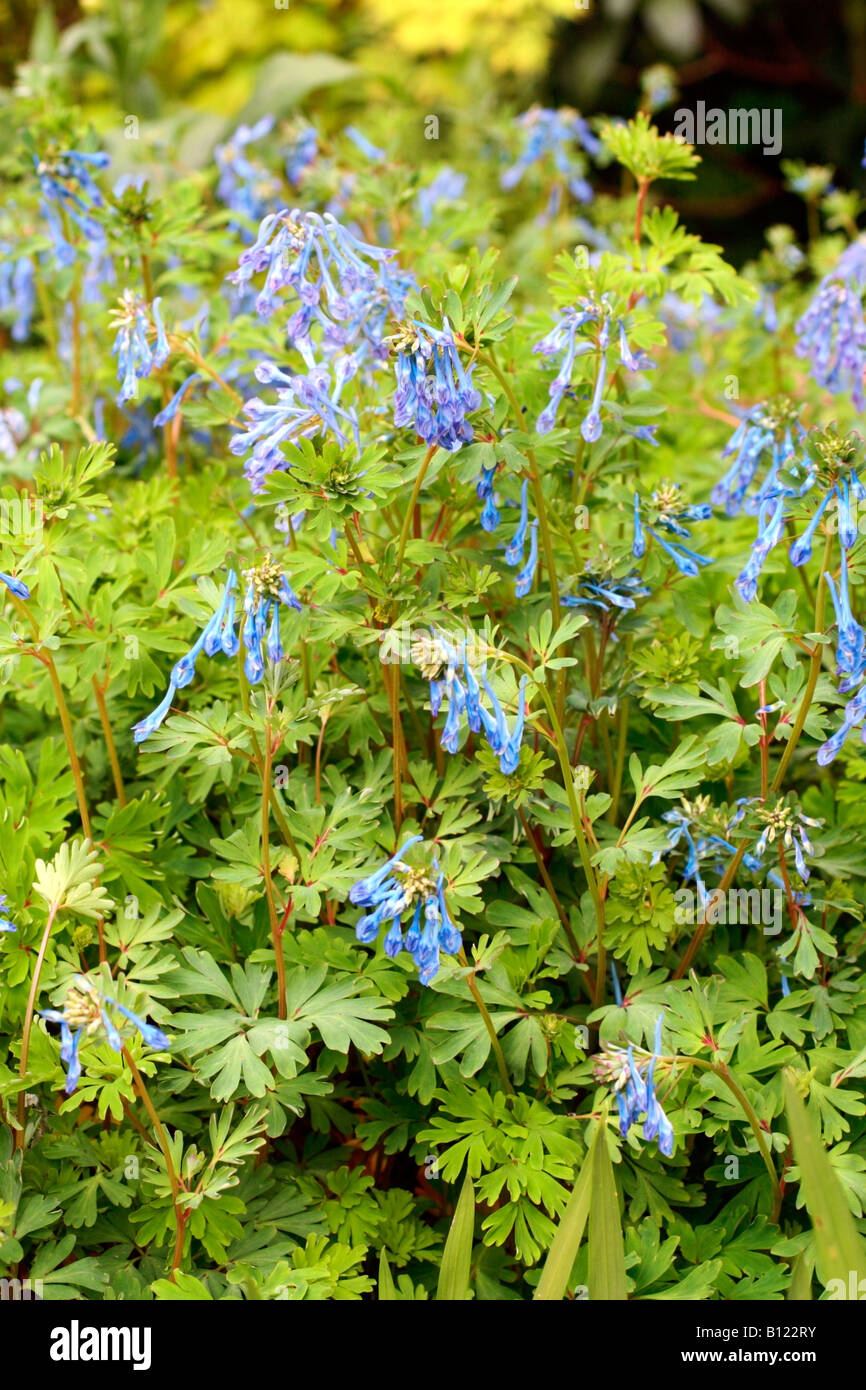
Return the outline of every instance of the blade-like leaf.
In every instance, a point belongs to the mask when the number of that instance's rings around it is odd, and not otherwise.
[[[591,1169],[589,1228],[589,1297],[591,1301],[614,1301],[627,1299],[623,1235],[615,1179],[605,1134],[600,1128],[601,1137],[594,1147]]]
[[[460,1194],[444,1249],[436,1296],[438,1301],[461,1301],[466,1299],[469,1291],[471,1260],[475,1215],[475,1192],[471,1178],[467,1176]]]
[[[384,1248],[380,1253],[378,1284],[378,1301],[395,1301],[397,1297],[395,1287]]]
[[[813,1225],[817,1250],[819,1273],[825,1286],[832,1279],[842,1279],[847,1290],[852,1270],[858,1281],[866,1276],[866,1247],[858,1233],[844,1196],[842,1188],[825,1151],[816,1126],[806,1110],[796,1088],[792,1072],[788,1069],[784,1073],[785,1101],[793,1147],[806,1207]]]
[[[561,1301],[567,1293],[569,1281],[586,1225],[590,1206],[590,1186],[594,1151],[603,1132],[603,1126],[599,1125],[553,1239],[534,1298],[543,1301]]]

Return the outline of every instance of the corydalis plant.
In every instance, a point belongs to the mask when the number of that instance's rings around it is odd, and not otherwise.
[[[40,1016],[47,1021],[60,1024],[61,1040],[60,1057],[67,1069],[65,1088],[67,1096],[73,1093],[81,1077],[82,1066],[79,1050],[82,1040],[97,1038],[107,1041],[113,1051],[122,1052],[124,1039],[111,1013],[115,1011],[137,1031],[146,1045],[156,1051],[167,1051],[170,1046],[169,1039],[161,1029],[145,1021],[130,1009],[99,989],[83,975],[76,975],[72,986],[68,989],[62,1010],[50,1009],[40,1011]]]
[[[384,921],[391,924],[384,940],[384,951],[393,959],[404,949],[410,954],[418,970],[420,983],[427,986],[439,971],[440,953],[455,954],[461,949],[461,934],[449,916],[445,898],[445,879],[434,856],[431,867],[410,865],[403,857],[416,845],[423,841],[423,836],[416,835],[409,838],[398,851],[377,869],[354,884],[349,893],[351,903],[368,909],[357,922],[355,929],[357,939],[368,944],[376,939]],[[404,939],[403,918],[410,912],[412,920]]]

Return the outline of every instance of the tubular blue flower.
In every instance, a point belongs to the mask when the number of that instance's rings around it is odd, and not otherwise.
[[[538,542],[537,538],[538,526],[538,518],[534,518],[530,530],[530,547],[527,561],[516,577],[515,586],[515,595],[519,598],[525,597],[530,591],[537,566],[538,552]]]
[[[597,1057],[594,1066],[594,1076],[601,1082],[613,1085],[618,1108],[621,1136],[625,1138],[633,1124],[645,1115],[643,1138],[649,1141],[655,1139],[660,1152],[670,1158],[674,1142],[673,1128],[657,1097],[655,1085],[655,1066],[661,1059],[661,1035],[662,1015],[656,1021],[653,1051],[642,1055],[639,1061],[635,1061],[635,1049],[631,1045],[626,1049],[609,1045]]]
[[[422,227],[428,227],[432,221],[436,209],[445,203],[453,203],[460,199],[464,192],[468,176],[447,167],[440,171],[426,187],[420,189],[416,197],[416,206]]]
[[[825,741],[817,751],[816,758],[819,765],[826,766],[835,759],[853,729],[862,725],[866,719],[866,685],[864,684],[850,702],[846,705],[841,726],[832,736]],[[863,740],[866,744],[866,730],[863,730]]]
[[[170,1049],[170,1041],[163,1031],[154,1025],[149,1024],[132,1011],[98,988],[83,975],[76,975],[67,993],[62,1010],[48,1009],[39,1011],[44,1020],[60,1024],[61,1036],[60,1060],[67,1068],[65,1087],[66,1094],[73,1094],[81,1075],[79,1049],[82,1038],[102,1036],[114,1051],[120,1052],[124,1046],[124,1038],[108,1010],[116,1010],[136,1028],[145,1043],[154,1050],[163,1051]]]
[[[100,190],[94,180],[92,171],[104,170],[109,164],[109,157],[105,152],[83,153],[75,151],[64,151],[44,157],[32,156],[43,197],[42,210],[48,222],[58,262],[61,266],[70,265],[75,258],[75,249],[66,239],[56,209],[62,210],[76,225],[88,241],[102,241],[105,235],[101,226],[91,215],[93,210],[102,207],[104,201]]]
[[[0,893],[0,932],[7,933],[15,933],[18,929],[11,919],[10,910],[7,897],[5,893]]]
[[[466,416],[481,406],[481,395],[471,382],[472,367],[464,368],[448,319],[443,317],[443,327],[439,331],[414,319],[390,339],[396,358],[395,364],[394,423],[398,429],[410,425],[428,446],[436,445],[454,452],[473,440],[473,430]]]
[[[498,527],[501,517],[495,501],[493,486],[498,466],[494,464],[489,468],[482,467],[479,477],[476,483],[476,494],[484,503],[481,515],[480,522],[482,529],[488,532],[494,532]]]
[[[120,405],[138,397],[138,381],[149,376],[153,369],[161,367],[167,359],[170,351],[159,310],[161,300],[157,297],[149,307],[131,291],[126,290],[120,300],[118,309],[112,313],[112,326],[118,328],[112,353],[118,360],[117,378],[122,384],[116,401]],[[150,333],[155,333],[156,343],[151,347],[149,339]]]
[[[274,665],[284,658],[280,634],[280,608],[285,606],[300,610],[300,604],[279,564],[267,554],[261,563],[246,573],[247,585],[244,602],[244,619],[239,640],[235,626],[237,578],[233,570],[228,572],[219,605],[193,644],[172,669],[168,691],[161,702],[148,716],[132,727],[135,744],[143,742],[159,727],[167,715],[176,692],[190,684],[195,674],[197,660],[202,651],[211,658],[221,652],[230,659],[238,654],[242,640],[246,653],[244,669],[250,684],[256,684],[263,678],[265,670],[265,654]]]
[[[162,427],[175,418],[188,391],[194,384],[203,379],[201,373],[192,373],[179,387],[171,399],[155,417],[153,423],[155,427]]]
[[[734,516],[743,508],[753,514],[758,511],[761,501],[774,494],[778,487],[778,474],[781,467],[794,457],[797,445],[805,433],[797,417],[798,408],[786,396],[773,401],[759,404],[750,409],[733,433],[722,452],[723,458],[733,455],[733,460],[726,474],[711,492],[712,505],[723,506],[728,516]],[[757,492],[749,498],[747,494],[763,463],[769,457],[770,467]]]
[[[636,608],[636,598],[649,595],[651,591],[643,582],[638,570],[633,570],[620,578],[615,578],[611,569],[595,567],[588,561],[584,573],[581,577],[576,592],[560,594],[560,603],[565,607],[601,609],[605,622],[611,625],[620,614]]]
[[[554,208],[559,209],[563,188],[567,188],[578,201],[586,203],[593,200],[593,190],[584,176],[583,163],[575,160],[572,151],[575,144],[581,145],[586,153],[595,156],[601,151],[601,144],[581,114],[569,108],[551,109],[536,105],[517,117],[515,123],[526,133],[524,146],[516,162],[501,174],[500,184],[503,189],[510,190],[520,183],[526,171],[534,164],[550,155],[559,178],[551,190],[556,194]]]
[[[843,548],[839,586],[838,592],[831,574],[824,573],[831,594],[837,625],[836,659],[838,676],[842,678],[839,687],[840,693],[848,693],[858,685],[866,672],[866,634],[854,617],[851,609],[849,596],[847,551]]]
[[[635,558],[643,558],[646,548],[646,540],[640,518],[640,499],[637,491],[634,495],[633,516],[633,538],[632,553]]]
[[[376,146],[353,125],[345,126],[343,132],[370,162],[383,162],[386,157],[385,151]]]
[[[305,122],[297,122],[293,130],[291,142],[285,156],[286,177],[291,185],[297,186],[301,183],[305,170],[315,161],[318,150],[318,138],[314,127]]]
[[[525,699],[526,675],[521,678],[518,695],[518,707],[514,725],[507,739],[500,755],[500,770],[507,775],[511,775],[516,771],[519,761],[525,718]]]
[[[11,330],[11,336],[14,342],[25,342],[29,336],[36,298],[35,269],[33,260],[25,255],[0,263],[0,313],[12,313],[14,320]],[[11,251],[11,247],[3,243],[0,249],[5,255]]]
[[[0,571],[0,581],[17,597],[21,599],[30,599],[30,591],[27,585],[22,581],[13,576],[9,575],[4,572]]]
[[[517,528],[511,541],[504,552],[505,563],[511,567],[522,564],[526,533],[528,526],[528,493],[529,479],[524,479],[521,489],[520,515]]]
[[[757,593],[757,582],[766,559],[784,535],[786,507],[789,494],[783,493],[776,498],[775,506],[771,512],[769,502],[762,502],[758,520],[758,533],[745,566],[735,581],[735,586],[746,602],[753,602]]]
[[[214,157],[219,173],[216,195],[229,209],[252,221],[260,221],[278,202],[280,195],[280,183],[260,162],[247,156],[249,146],[269,134],[274,127],[274,116],[266,115],[251,127],[242,123],[227,142],[216,147]],[[236,228],[241,224],[231,223]]]
[[[537,433],[546,434],[553,429],[562,398],[570,391],[573,365],[577,357],[590,353],[598,353],[592,399],[580,431],[587,442],[595,442],[602,433],[601,410],[612,321],[612,308],[607,295],[599,300],[584,298],[577,305],[563,310],[559,321],[547,335],[534,345],[534,351],[549,359],[561,355],[562,359],[559,369],[549,388],[551,400],[536,422]],[[642,353],[636,354],[630,349],[623,320],[618,320],[618,347],[621,363],[627,370],[634,371],[651,368],[655,365]],[[593,335],[577,342],[577,334],[588,325]]]
[[[833,493],[832,489],[823,498],[802,536],[797,538],[791,545],[789,551],[789,557],[792,563],[798,567],[808,562],[812,553],[812,544],[815,532]]]
[[[390,919],[391,924],[384,941],[384,951],[393,959],[404,949],[410,954],[418,970],[420,983],[427,986],[438,972],[441,952],[452,955],[460,950],[462,943],[460,934],[448,912],[445,899],[445,880],[434,858],[432,875],[425,867],[413,867],[403,860],[410,847],[422,842],[423,836],[412,837],[378,868],[357,882],[349,891],[350,902],[373,909],[362,915],[355,927],[356,937],[368,945],[375,940],[383,921]],[[409,909],[413,912],[411,924],[404,941],[402,930],[402,917]]]
[[[798,357],[810,359],[815,382],[834,393],[849,391],[857,410],[864,410],[863,375],[866,365],[866,325],[863,317],[862,296],[866,278],[866,240],[860,238],[847,247],[834,270],[823,277],[809,306],[795,326],[800,339],[794,348]]]
[[[243,412],[249,422],[248,430],[230,438],[229,447],[234,455],[251,454],[245,464],[245,472],[254,495],[261,492],[269,475],[275,471],[289,471],[300,456],[296,441],[302,437],[324,436],[330,431],[344,448],[352,437],[359,457],[361,449],[358,419],[355,410],[340,404],[344,384],[356,373],[357,365],[352,353],[335,358],[331,368],[316,364],[311,353],[307,353],[308,373],[293,375],[285,372],[269,361],[261,361],[255,368],[256,379],[263,384],[276,384],[277,400],[272,405],[255,396],[244,403]],[[282,445],[292,446],[295,458],[282,453]]]

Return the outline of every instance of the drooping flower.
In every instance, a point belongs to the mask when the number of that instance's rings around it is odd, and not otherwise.
[[[863,317],[862,297],[866,279],[866,239],[860,238],[846,248],[834,269],[822,278],[808,308],[795,326],[800,339],[795,346],[796,355],[810,360],[816,383],[834,393],[849,391],[857,410],[864,410],[863,374],[866,367],[866,324]]]
[[[237,578],[233,570],[228,573],[219,605],[193,644],[172,669],[168,691],[159,704],[142,720],[133,727],[134,743],[142,743],[160,726],[169,712],[176,692],[190,684],[195,674],[196,664],[203,651],[209,658],[221,651],[227,657],[236,657],[242,641],[246,652],[244,670],[251,685],[260,682],[265,674],[265,657],[274,664],[283,659],[280,631],[280,617],[282,605],[300,611],[301,605],[280,565],[267,555],[261,563],[244,573],[247,580],[240,639],[235,628]]]
[[[440,331],[415,319],[404,325],[390,340],[395,357],[396,389],[394,395],[394,423],[397,428],[409,426],[429,445],[435,444],[453,452],[473,440],[473,429],[466,416],[481,406],[481,394],[472,384],[472,365],[464,366],[448,319],[444,318]]]
[[[259,221],[278,203],[280,195],[280,182],[260,162],[250,157],[247,152],[249,146],[269,134],[274,127],[274,116],[266,115],[252,126],[241,124],[228,141],[215,147],[214,156],[219,172],[217,195],[228,208],[253,221]]]
[[[228,278],[242,290],[258,273],[265,272],[264,284],[255,301],[259,316],[269,319],[278,306],[280,294],[288,289],[298,296],[301,305],[287,322],[288,341],[297,346],[310,342],[313,328],[320,330],[324,345],[341,350],[357,342],[375,359],[382,360],[386,354],[382,342],[387,316],[401,317],[408,292],[415,281],[394,263],[395,251],[365,243],[330,214],[282,210],[264,217],[254,244],[241,253],[238,269]]]
[[[375,145],[357,128],[353,124],[345,127],[343,132],[369,161],[376,163],[384,161],[386,157],[385,151]]]
[[[30,591],[27,585],[22,581],[13,576],[0,571],[0,581],[17,597],[21,599],[30,599]]]
[[[762,502],[758,512],[758,532],[745,566],[735,581],[735,585],[745,602],[752,602],[756,597],[758,579],[768,556],[784,535],[786,514],[786,493],[781,492],[774,501],[766,499]]]
[[[582,158],[575,159],[575,146],[580,146],[588,154],[594,156],[600,152],[601,144],[583,117],[571,108],[551,109],[535,105],[515,119],[516,123],[525,134],[524,146],[515,163],[505,170],[500,179],[501,188],[509,190],[520,184],[528,168],[550,156],[558,177],[552,187],[552,203],[548,205],[547,217],[551,216],[561,204],[563,190],[567,189],[578,202],[587,203],[593,200],[593,191],[585,176],[585,163]]]
[[[276,470],[290,469],[294,460],[283,453],[283,446],[295,444],[300,437],[311,437],[331,432],[341,445],[346,445],[351,434],[360,455],[360,435],[356,411],[339,403],[343,388],[358,369],[352,353],[340,355],[328,366],[317,364],[308,348],[304,354],[309,369],[307,373],[293,374],[282,370],[270,361],[259,362],[254,371],[259,383],[277,386],[277,401],[271,404],[255,396],[244,403],[243,412],[250,424],[247,430],[232,437],[229,446],[234,455],[251,454],[244,467],[253,493],[262,492],[266,477]]]
[[[560,593],[560,603],[565,607],[599,609],[605,623],[612,626],[623,612],[636,609],[636,599],[649,595],[651,591],[636,569],[618,576],[612,563],[601,558],[587,563],[574,593]]]
[[[102,241],[105,235],[102,227],[91,215],[93,210],[103,206],[103,196],[93,177],[93,172],[107,167],[110,161],[108,154],[103,152],[85,153],[74,151],[63,151],[41,157],[33,155],[34,164],[43,197],[42,210],[48,223],[59,266],[69,266],[75,260],[75,250],[68,240],[59,212],[63,214],[76,225],[88,241]]]
[[[656,1065],[662,1060],[661,1048],[662,1018],[661,1013],[656,1021],[652,1053],[642,1052],[636,1060],[636,1050],[632,1044],[626,1049],[609,1045],[599,1054],[594,1065],[594,1075],[599,1082],[613,1086],[619,1112],[620,1132],[624,1139],[632,1125],[644,1117],[643,1138],[649,1141],[656,1140],[659,1151],[668,1158],[673,1153],[674,1135],[672,1126],[658,1099],[655,1078]]]
[[[649,503],[642,503],[638,493],[634,493],[633,516],[633,554],[635,558],[642,558],[646,550],[645,530],[651,535],[674,562],[680,572],[690,576],[697,576],[701,567],[713,561],[678,543],[668,541],[662,532],[691,539],[691,527],[685,523],[708,519],[712,513],[709,504],[688,504],[683,501],[679,484],[667,481],[654,491]],[[644,511],[648,514],[645,524],[641,517]]]
[[[825,573],[825,578],[831,594],[837,625],[836,659],[837,665],[837,674],[840,678],[839,692],[848,693],[859,685],[866,671],[866,634],[853,615],[850,604],[848,577],[848,560],[847,551],[843,546],[840,578],[838,591],[831,574]]]
[[[17,928],[11,919],[9,904],[8,899],[5,893],[0,893],[0,932],[7,933],[15,933]]]
[[[384,864],[358,881],[349,891],[350,902],[367,909],[355,926],[357,940],[367,943],[375,940],[383,923],[390,922],[383,948],[392,959],[404,949],[408,951],[418,969],[420,982],[427,986],[439,971],[440,953],[455,954],[462,948],[461,935],[449,914],[445,898],[445,879],[434,856],[431,867],[410,865],[403,859],[408,851],[424,840],[422,835],[410,837]],[[404,938],[403,917],[412,911],[411,924]]]
[[[126,290],[119,301],[119,308],[112,313],[111,324],[118,330],[111,354],[117,357],[117,378],[123,384],[116,400],[121,405],[138,396],[138,383],[164,364],[171,354],[160,312],[161,297],[155,298],[149,306],[131,290]],[[151,343],[151,336],[156,340]]]
[[[498,528],[501,518],[494,495],[494,481],[498,467],[494,464],[489,468],[482,467],[476,485],[476,493],[478,497],[484,504],[481,514],[480,521],[482,529],[488,532],[493,532]]]
[[[14,319],[11,330],[12,341],[25,342],[29,336],[36,298],[35,267],[33,260],[27,255],[0,262],[0,313],[12,313]],[[11,249],[4,245],[0,249],[5,253]]]
[[[486,664],[479,663],[477,672],[469,657],[470,641],[464,640],[458,647],[435,628],[431,634],[421,632],[414,634],[412,651],[413,659],[430,686],[430,705],[432,717],[437,718],[443,704],[447,700],[447,713],[440,745],[453,755],[457,750],[464,723],[473,734],[482,733],[494,754],[499,758],[500,770],[509,776],[518,766],[525,719],[525,677],[521,681],[518,693],[518,707],[514,725],[511,731],[500,702],[488,680]]]
[[[754,515],[759,510],[761,503],[774,494],[779,486],[779,470],[794,457],[798,442],[805,436],[798,418],[799,407],[787,398],[783,397],[773,401],[756,405],[749,410],[722,451],[722,457],[734,457],[726,474],[712,490],[711,501],[715,506],[724,506],[727,515],[734,516],[743,508]],[[759,487],[751,496],[746,495],[766,460],[770,466]]]
[[[315,128],[307,122],[299,121],[291,128],[289,146],[285,155],[285,164],[286,176],[290,184],[297,187],[302,181],[305,170],[315,161],[318,149],[318,138]]]
[[[108,1010],[115,1010],[133,1025],[147,1046],[159,1052],[170,1049],[170,1041],[163,1031],[154,1025],[146,1022],[126,1006],[121,1004],[82,975],[75,975],[73,984],[68,990],[62,1010],[50,1009],[40,1010],[40,1016],[48,1021],[59,1023],[61,1030],[61,1060],[67,1068],[65,1088],[67,1094],[73,1094],[81,1075],[79,1048],[82,1040],[96,1036],[102,1036],[114,1051],[120,1052],[125,1044],[120,1029]]]
[[[589,444],[598,440],[602,432],[601,413],[614,311],[607,295],[598,300],[590,298],[581,299],[576,306],[564,309],[555,327],[534,345],[533,351],[548,359],[561,357],[559,369],[549,387],[550,402],[540,414],[536,423],[537,433],[546,434],[554,428],[562,398],[570,391],[574,362],[578,357],[591,353],[597,356],[593,391],[588,411],[581,425],[582,436]],[[642,353],[634,353],[629,345],[624,322],[617,318],[617,349],[621,364],[629,371],[645,370],[655,365]],[[578,340],[578,334],[586,327],[588,335]]]
[[[438,172],[431,182],[419,191],[416,197],[416,206],[422,226],[428,227],[432,221],[436,209],[443,204],[455,202],[461,198],[464,192],[468,176],[447,167]]]

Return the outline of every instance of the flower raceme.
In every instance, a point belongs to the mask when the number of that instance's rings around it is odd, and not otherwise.
[[[160,311],[161,297],[155,298],[149,306],[130,290],[126,290],[120,300],[118,309],[113,312],[111,321],[117,332],[112,352],[117,359],[117,376],[122,385],[116,401],[121,405],[138,396],[138,382],[167,361],[170,351]],[[155,335],[155,343],[151,346],[150,335]]]
[[[171,1042],[162,1030],[142,1019],[131,1010],[97,988],[83,975],[75,975],[73,986],[69,988],[62,1010],[50,1009],[40,1011],[40,1016],[47,1021],[59,1023],[61,1031],[61,1044],[60,1057],[67,1069],[65,1089],[67,1095],[72,1094],[78,1085],[82,1071],[79,1049],[82,1039],[99,1036],[108,1042],[113,1051],[120,1052],[124,1044],[123,1034],[109,1011],[116,1011],[137,1030],[146,1045],[157,1051],[168,1051]]]
[[[357,923],[355,929],[357,940],[368,943],[375,940],[383,923],[391,922],[384,941],[384,951],[393,959],[404,949],[410,954],[418,970],[420,983],[427,986],[439,971],[440,953],[455,954],[461,949],[461,935],[448,913],[445,898],[445,881],[436,859],[432,860],[432,869],[410,866],[403,858],[412,847],[424,841],[422,835],[414,835],[381,866],[354,884],[349,893],[349,902],[367,909]],[[411,923],[404,937],[403,920],[411,912]]]
[[[425,443],[454,451],[473,440],[473,430],[466,416],[481,406],[481,394],[472,384],[472,365],[464,367],[448,318],[443,318],[443,327],[438,330],[415,319],[407,323],[389,340],[396,358],[395,364],[394,423],[397,428],[411,426]]]
[[[536,343],[533,350],[547,359],[561,357],[559,369],[549,387],[550,402],[537,418],[536,427],[539,434],[547,434],[554,428],[562,399],[571,389],[573,365],[578,357],[591,353],[597,354],[594,385],[589,409],[581,424],[581,435],[587,443],[595,443],[602,435],[601,409],[606,376],[612,324],[612,308],[603,295],[599,302],[589,298],[581,299],[576,306],[563,309],[559,321],[550,332]],[[635,354],[629,345],[624,322],[619,318],[616,330],[616,344],[621,364],[631,372],[651,368],[655,365],[642,353]],[[578,333],[588,327],[591,334],[578,341]]]
[[[795,455],[797,444],[806,435],[797,417],[798,409],[787,397],[751,407],[722,450],[722,458],[734,457],[727,472],[710,494],[713,506],[723,506],[728,516],[734,516],[742,509],[754,515],[765,500],[775,494],[779,487],[779,469]],[[746,496],[766,458],[770,466],[758,489],[751,495]]]
[[[655,1086],[655,1069],[661,1058],[662,1014],[656,1020],[653,1051],[635,1059],[635,1049],[632,1044],[626,1049],[609,1045],[599,1056],[594,1064],[594,1075],[598,1081],[613,1086],[618,1109],[621,1135],[625,1139],[632,1125],[644,1117],[643,1138],[649,1141],[656,1140],[660,1153],[669,1158],[673,1151],[674,1135],[672,1126],[657,1097]]]
[[[229,658],[236,656],[242,644],[245,649],[244,670],[251,685],[263,680],[267,660],[275,664],[284,658],[280,630],[280,619],[282,606],[301,611],[301,605],[281,567],[268,556],[261,564],[245,573],[247,584],[244,600],[240,640],[235,629],[235,618],[237,578],[233,570],[228,572],[219,606],[190,648],[172,669],[168,690],[162,700],[147,717],[133,727],[134,743],[144,742],[162,723],[170,710],[176,691],[190,684],[195,674],[197,660],[203,651],[209,658],[221,651]]]
[[[582,116],[570,108],[551,109],[535,105],[515,119],[524,136],[524,146],[515,163],[505,170],[499,179],[502,189],[511,190],[519,184],[530,167],[550,156],[559,177],[552,187],[546,217],[555,216],[561,204],[563,185],[581,204],[593,201],[593,190],[584,175],[582,163],[575,160],[572,151],[579,144],[587,154],[594,156],[601,151],[601,143]]]
[[[442,634],[434,631],[431,639],[424,635],[414,641],[414,657],[430,687],[430,707],[434,720],[447,700],[447,714],[440,742],[449,753],[456,754],[464,724],[471,733],[483,734],[490,748],[499,759],[500,770],[507,775],[514,774],[519,763],[526,713],[526,676],[520,682],[515,720],[510,730],[500,702],[489,683],[485,665],[477,675],[469,661],[466,641],[459,649]]]
[[[799,337],[795,350],[798,357],[810,359],[815,382],[834,393],[848,391],[859,412],[864,409],[863,375],[866,368],[866,324],[863,317],[862,296],[866,281],[866,239],[860,238],[846,248],[834,269],[823,277],[808,308],[795,326]]]
[[[684,546],[666,539],[663,533],[691,539],[691,529],[685,523],[708,519],[712,513],[709,504],[687,504],[682,501],[679,484],[667,482],[653,493],[650,504],[642,503],[638,493],[634,493],[633,516],[633,541],[632,552],[635,558],[642,558],[646,551],[646,539],[642,513],[647,512],[652,519],[646,523],[646,529],[662,549],[674,562],[681,573],[694,577],[700,573],[700,566],[712,563],[710,558],[703,556]]]

